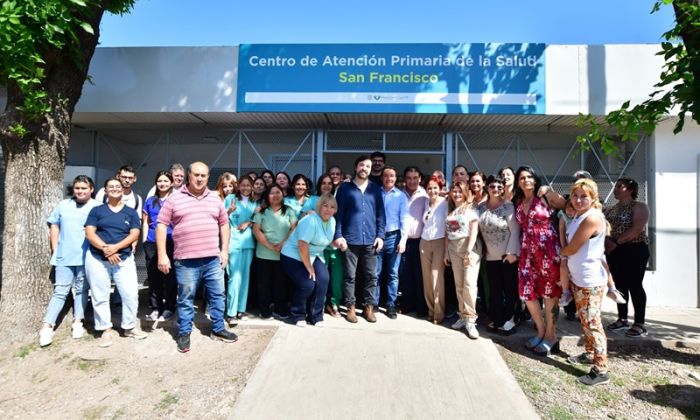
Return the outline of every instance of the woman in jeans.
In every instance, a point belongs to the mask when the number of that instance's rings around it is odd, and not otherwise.
[[[288,319],[289,288],[289,281],[280,263],[280,252],[285,242],[296,225],[297,219],[293,211],[283,203],[284,191],[280,186],[275,184],[265,192],[262,210],[255,214],[253,221],[253,232],[257,242],[255,254],[256,258],[258,304],[262,319],[268,319],[272,317],[273,313],[270,308],[274,303],[274,313],[280,319]]]
[[[138,308],[138,286],[136,268],[132,251],[132,244],[139,239],[140,221],[135,210],[125,205],[122,201],[123,189],[120,180],[111,177],[105,184],[107,203],[91,209],[85,224],[86,237],[90,244],[90,248],[86,256],[85,268],[92,296],[94,315],[95,329],[102,332],[99,347],[107,347],[112,345],[112,327],[109,300],[111,288],[110,280],[113,279],[122,299],[122,316],[121,325],[125,336],[140,339],[148,337],[136,328],[136,316]]]
[[[329,282],[329,274],[324,262],[324,250],[331,244],[335,231],[335,220],[333,216],[337,209],[336,199],[331,194],[323,194],[318,200],[316,211],[305,216],[299,223],[281,250],[281,263],[284,270],[289,276],[294,285],[294,290],[292,295],[291,314],[292,320],[297,326],[304,327],[309,323],[316,326],[323,326],[324,303]]]
[[[157,220],[160,210],[167,199],[173,193],[173,177],[169,171],[159,171],[155,179],[155,194],[146,200],[143,211],[143,223],[142,227],[143,245],[146,262],[149,285],[149,305],[152,312],[145,317],[152,321],[162,320],[166,321],[173,317],[175,310],[177,290],[177,285],[175,280],[174,271],[164,274],[157,268],[157,252],[155,240],[155,229],[157,225]],[[172,239],[172,228],[168,225],[167,231],[166,247],[168,256],[172,261],[174,247]]]
[[[519,305],[518,292],[517,258],[520,244],[520,230],[514,217],[515,210],[512,203],[504,198],[505,183],[503,177],[491,175],[487,180],[487,200],[478,207],[479,219],[479,230],[485,244],[485,266],[490,289],[489,317],[493,324],[491,328],[496,329],[501,334],[508,335],[514,333],[516,326],[514,318],[517,305]]]
[[[605,210],[605,216],[611,227],[611,232],[605,243],[609,267],[616,284],[624,299],[628,302],[631,296],[634,309],[634,324],[625,332],[628,337],[642,337],[647,335],[645,325],[646,294],[642,284],[649,256],[648,240],[646,229],[650,214],[648,206],[644,203],[636,201],[638,194],[638,183],[631,178],[622,178],[617,181],[614,190],[614,195],[617,200],[617,204]],[[628,328],[628,304],[618,304],[618,319],[613,323],[607,326],[609,330],[616,330]]]
[[[84,318],[84,309],[87,304],[88,296],[88,284],[85,280],[85,273],[84,262],[88,244],[85,238],[84,225],[90,211],[101,203],[91,198],[94,188],[94,183],[90,177],[83,175],[79,175],[72,182],[73,197],[60,202],[49,217],[47,221],[50,226],[50,240],[52,252],[51,263],[55,268],[55,281],[53,293],[48,306],[39,335],[39,346],[51,345],[54,334],[54,328],[58,316],[64,306],[67,297],[73,287],[75,288],[72,331],[72,337],[77,340],[84,335],[84,328],[82,322]]]

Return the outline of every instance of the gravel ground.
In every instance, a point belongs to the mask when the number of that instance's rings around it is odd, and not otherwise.
[[[664,348],[659,345],[609,347],[609,361],[611,381],[608,385],[589,387],[579,384],[576,378],[588,372],[589,366],[575,366],[568,363],[565,357],[583,352],[583,347],[572,346],[562,346],[562,352],[547,358],[541,358],[532,354],[524,348],[520,342],[503,342],[496,346],[534,407],[544,419],[599,419],[603,418],[620,419],[700,419],[700,350],[685,348]]]
[[[38,419],[84,419],[199,418],[224,419],[230,416],[236,399],[276,330],[274,327],[260,328],[240,326],[233,329],[239,336],[239,341],[228,344],[208,338],[209,331],[197,328],[193,331],[191,352],[184,354],[178,354],[173,336],[177,333],[173,322],[149,331],[147,339],[138,341],[128,338],[116,338],[110,348],[99,348],[95,337],[88,335],[79,340],[71,340],[68,328],[59,328],[53,344],[41,349],[34,342],[21,347],[5,348],[0,353],[0,412],[3,418]]]

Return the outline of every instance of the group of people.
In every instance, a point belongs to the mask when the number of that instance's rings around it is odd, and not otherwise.
[[[451,327],[464,330],[469,338],[477,339],[477,297],[486,299],[489,331],[511,335],[523,317],[520,301],[524,301],[538,332],[524,344],[536,354],[547,355],[558,350],[556,327],[560,298],[573,297],[584,332],[586,352],[569,361],[594,365],[589,374],[578,379],[588,385],[607,383],[606,339],[599,308],[605,294],[618,301],[618,320],[607,329],[627,328],[627,336],[646,336],[644,321],[645,294],[641,283],[649,255],[645,230],[649,215],[648,206],[636,200],[639,187],[633,179],[618,179],[613,192],[618,203],[602,212],[596,184],[584,170],[573,184],[568,199],[543,184],[533,167],[524,166],[515,171],[510,166],[491,176],[456,165],[449,187],[442,172],[436,171],[425,178],[419,167],[409,166],[400,173],[386,163],[386,156],[379,152],[357,157],[350,178],[337,166],[330,166],[314,186],[306,176],[271,172],[249,173],[237,179],[232,173],[221,174],[213,191],[207,188],[209,169],[202,161],[190,164],[186,186],[184,168],[177,164],[157,174],[152,190],[144,201],[130,190],[137,178],[132,167],[121,167],[115,178],[106,181],[102,201],[91,198],[95,186],[87,176],[77,177],[73,183],[73,197],[60,203],[49,219],[56,285],[40,334],[40,345],[50,344],[57,316],[72,285],[75,289],[73,338],[82,337],[84,310],[90,288],[101,347],[111,345],[112,330],[109,309],[110,277],[122,300],[122,327],[124,335],[139,339],[148,336],[136,328],[137,284],[133,253],[140,232],[147,260],[150,314],[146,317],[154,321],[178,318],[177,350],[188,352],[195,298],[200,282],[204,284],[204,295],[214,337],[232,343],[237,336],[226,328],[246,318],[254,305],[262,318],[288,319],[297,326],[324,326],[324,313],[338,318],[344,305],[346,321],[358,323],[358,309],[368,322],[375,322],[380,304],[390,320],[411,311],[439,325],[446,319],[445,274],[453,276],[458,318]],[[627,301],[631,295],[636,317],[631,328],[627,320]]]

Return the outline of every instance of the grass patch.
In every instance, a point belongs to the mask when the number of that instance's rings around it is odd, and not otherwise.
[[[598,389],[595,394],[596,400],[599,404],[600,407],[606,407],[616,405],[621,399],[620,395],[611,392],[607,389]]]
[[[36,343],[31,343],[20,347],[15,355],[17,357],[22,358],[26,357],[39,347]]]
[[[163,395],[160,401],[153,407],[157,410],[168,410],[172,408],[179,400],[179,396],[164,390],[160,392],[163,394]]]
[[[83,411],[84,418],[88,420],[95,420],[103,417],[104,414],[108,407],[104,406],[96,406],[94,407],[90,407]]]
[[[70,358],[71,354],[67,353],[62,353],[53,361],[56,363],[58,363]]]
[[[84,372],[88,372],[93,371],[100,370],[106,365],[106,361],[102,360],[89,360],[77,357],[72,360],[74,366],[78,369]]]
[[[556,420],[575,420],[577,417],[572,414],[568,409],[562,406],[557,405],[550,408],[547,413],[547,419]]]
[[[126,413],[125,413],[124,409],[120,408],[112,415],[111,419],[115,419],[122,418],[126,417]]]

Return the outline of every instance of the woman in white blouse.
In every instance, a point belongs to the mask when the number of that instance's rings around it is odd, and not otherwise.
[[[428,308],[428,319],[437,325],[443,321],[445,313],[444,287],[445,225],[447,214],[447,200],[440,195],[444,185],[438,177],[432,175],[426,186],[428,198],[425,202],[423,216],[424,224],[419,249],[423,278],[424,294]]]

